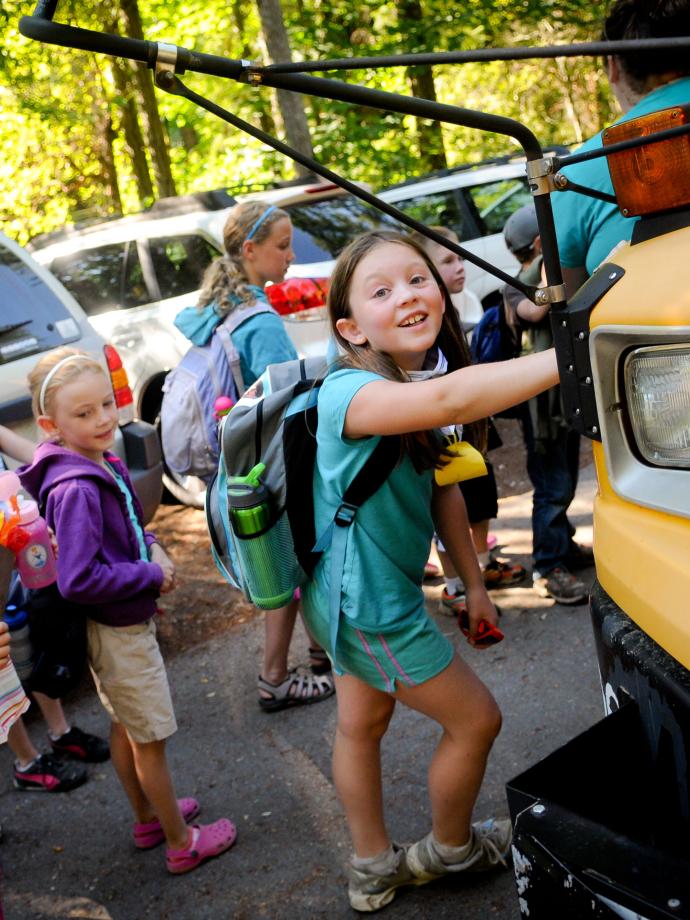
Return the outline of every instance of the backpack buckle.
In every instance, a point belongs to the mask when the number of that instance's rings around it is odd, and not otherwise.
[[[357,511],[357,507],[345,502],[343,502],[338,508],[334,517],[334,523],[340,527],[349,527],[353,521]]]

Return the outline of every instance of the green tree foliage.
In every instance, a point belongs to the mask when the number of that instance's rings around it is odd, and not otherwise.
[[[4,0],[0,13],[4,41],[0,57],[0,217],[3,231],[23,242],[35,234],[80,219],[139,209],[158,193],[160,164],[146,147],[147,126],[133,73],[105,56],[41,45],[22,38],[17,27],[19,16],[32,12],[29,0]],[[586,4],[580,0],[470,0],[458,5],[442,0],[374,0],[360,5],[341,0],[283,0],[281,5],[294,61],[407,52],[564,43],[597,38],[606,5],[599,0]],[[615,116],[601,62],[579,59],[348,71],[327,76],[406,95],[416,93],[445,103],[511,116],[527,124],[544,144],[580,142]],[[405,116],[312,97],[304,97],[315,157],[326,165],[377,188],[426,171],[447,161],[450,166],[519,150],[511,139],[448,125],[440,127]],[[156,145],[165,147],[173,185],[179,193],[219,187],[250,187],[293,175],[293,166],[280,155],[182,99],[156,91],[156,103],[163,130]],[[256,4],[240,0],[137,0],[144,37],[230,57],[267,61]],[[182,78],[191,88],[271,133],[283,130],[273,91],[189,73]],[[95,0],[61,0],[57,20],[88,28],[115,30],[119,3],[105,6]]]

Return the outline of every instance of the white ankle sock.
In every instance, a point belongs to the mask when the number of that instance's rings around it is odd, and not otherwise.
[[[430,841],[433,848],[441,858],[444,863],[448,865],[461,862],[469,855],[472,847],[472,840],[471,836],[466,844],[459,846],[455,846],[445,845],[437,841],[432,831],[430,837]]]
[[[372,857],[360,857],[353,855],[351,862],[353,867],[357,869],[364,869],[369,870],[379,875],[385,875],[396,871],[398,867],[398,855],[390,844],[387,849]]]
[[[479,564],[483,571],[491,560],[491,555],[489,551],[483,553],[477,553]]]
[[[66,731],[56,734],[49,731],[48,733],[51,740],[56,742],[65,735],[71,731],[71,726],[68,725]]]
[[[456,576],[457,577],[449,578],[444,576],[446,590],[448,594],[452,596],[461,592],[462,588],[462,583],[460,578]]]

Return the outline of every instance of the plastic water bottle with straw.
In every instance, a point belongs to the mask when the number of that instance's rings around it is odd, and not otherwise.
[[[0,475],[0,542],[15,554],[17,570],[24,586],[31,589],[43,588],[57,580],[56,562],[47,525],[40,515],[36,502],[32,500],[21,500],[18,494],[22,485],[16,474],[10,471],[2,471]]]

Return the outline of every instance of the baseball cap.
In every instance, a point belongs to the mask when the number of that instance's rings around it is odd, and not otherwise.
[[[503,233],[507,247],[514,252],[525,248],[531,245],[535,237],[539,234],[535,206],[531,203],[521,207],[510,216],[504,226]]]

